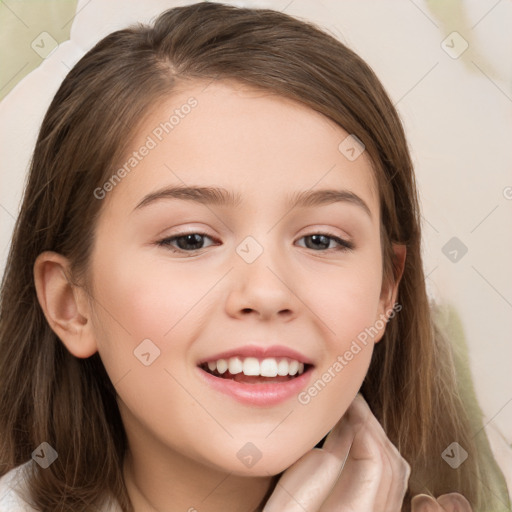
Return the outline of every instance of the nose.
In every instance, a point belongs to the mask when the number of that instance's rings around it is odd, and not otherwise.
[[[265,248],[260,256],[252,262],[248,262],[237,254],[234,255],[234,268],[230,275],[230,288],[226,303],[226,311],[230,316],[238,318],[245,318],[253,316],[262,320],[281,319],[288,322],[297,315],[300,302],[293,291],[289,277],[290,273],[284,270],[285,262],[282,254],[277,250],[271,251]]]

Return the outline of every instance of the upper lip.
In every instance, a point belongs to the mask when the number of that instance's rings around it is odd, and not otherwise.
[[[252,344],[234,348],[202,359],[197,363],[200,365],[212,361],[216,361],[220,359],[228,359],[232,357],[255,357],[260,359],[267,358],[274,358],[285,357],[296,360],[305,364],[313,365],[313,362],[309,358],[297,351],[288,347],[282,345],[262,346]]]

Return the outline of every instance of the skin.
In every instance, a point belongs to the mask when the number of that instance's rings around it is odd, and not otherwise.
[[[34,266],[37,294],[48,321],[71,353],[86,358],[98,351],[119,395],[118,402],[130,447],[124,471],[128,490],[136,511],[193,510],[213,512],[224,510],[261,511],[274,476],[286,471],[264,511],[283,510],[283,500],[290,500],[288,489],[311,510],[356,510],[399,510],[409,473],[409,466],[392,445],[362,398],[355,398],[369,366],[374,344],[381,340],[386,324],[318,394],[305,404],[294,397],[273,407],[247,406],[213,390],[198,377],[198,360],[248,343],[290,346],[314,360],[311,385],[345,353],[359,334],[390,312],[395,301],[398,283],[383,287],[378,193],[367,153],[350,162],[337,148],[349,134],[321,114],[290,100],[232,83],[194,84],[170,96],[149,114],[131,142],[133,152],[142,146],[154,129],[193,95],[199,104],[104,197],[85,286],[72,286],[66,276],[70,263],[58,253],[42,253]],[[238,205],[207,205],[184,199],[159,199],[137,209],[144,197],[167,186],[221,186],[241,196]],[[290,208],[286,203],[287,194],[326,188],[347,190],[357,195],[368,206],[369,214],[358,204],[346,201],[304,208]],[[185,233],[205,234],[199,250],[179,251],[176,239],[165,246],[158,242]],[[147,367],[134,356],[134,350],[147,338],[159,348],[161,354]],[[325,233],[352,242],[353,250],[337,250],[334,238],[327,239],[330,249],[315,248],[308,235]],[[250,235],[264,251],[253,263],[246,263],[235,250]],[[249,442],[256,446],[262,457],[252,468],[241,463],[236,453]],[[395,246],[396,258],[403,267],[405,248]],[[323,450],[312,449],[331,430]],[[340,472],[345,460],[347,471]]]

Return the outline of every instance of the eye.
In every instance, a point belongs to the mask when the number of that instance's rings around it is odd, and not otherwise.
[[[213,239],[204,233],[182,233],[158,241],[157,245],[168,248],[174,252],[186,252],[190,253],[204,248],[214,244]],[[336,251],[349,251],[354,249],[353,243],[328,233],[316,233],[302,237],[300,240],[305,240],[305,247],[319,252]],[[203,242],[207,239],[213,242],[205,246]]]
[[[314,250],[324,252],[333,250],[336,251],[349,251],[354,249],[354,245],[353,243],[328,233],[317,233],[315,234],[307,235],[301,238],[305,240],[305,247]],[[330,245],[334,242],[334,246]]]
[[[203,233],[184,233],[163,239],[157,242],[157,245],[168,248],[174,252],[190,252],[202,249],[209,246],[204,246],[204,240],[207,239],[212,240],[212,238]]]

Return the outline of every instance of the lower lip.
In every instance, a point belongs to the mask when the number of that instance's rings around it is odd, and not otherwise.
[[[306,385],[310,379],[313,367],[309,367],[304,373],[299,376],[287,381],[273,383],[268,381],[260,384],[254,383],[250,384],[223,378],[217,377],[198,367],[197,368],[202,378],[214,389],[230,396],[243,404],[255,406],[273,406],[285,401],[292,397],[297,395]]]

